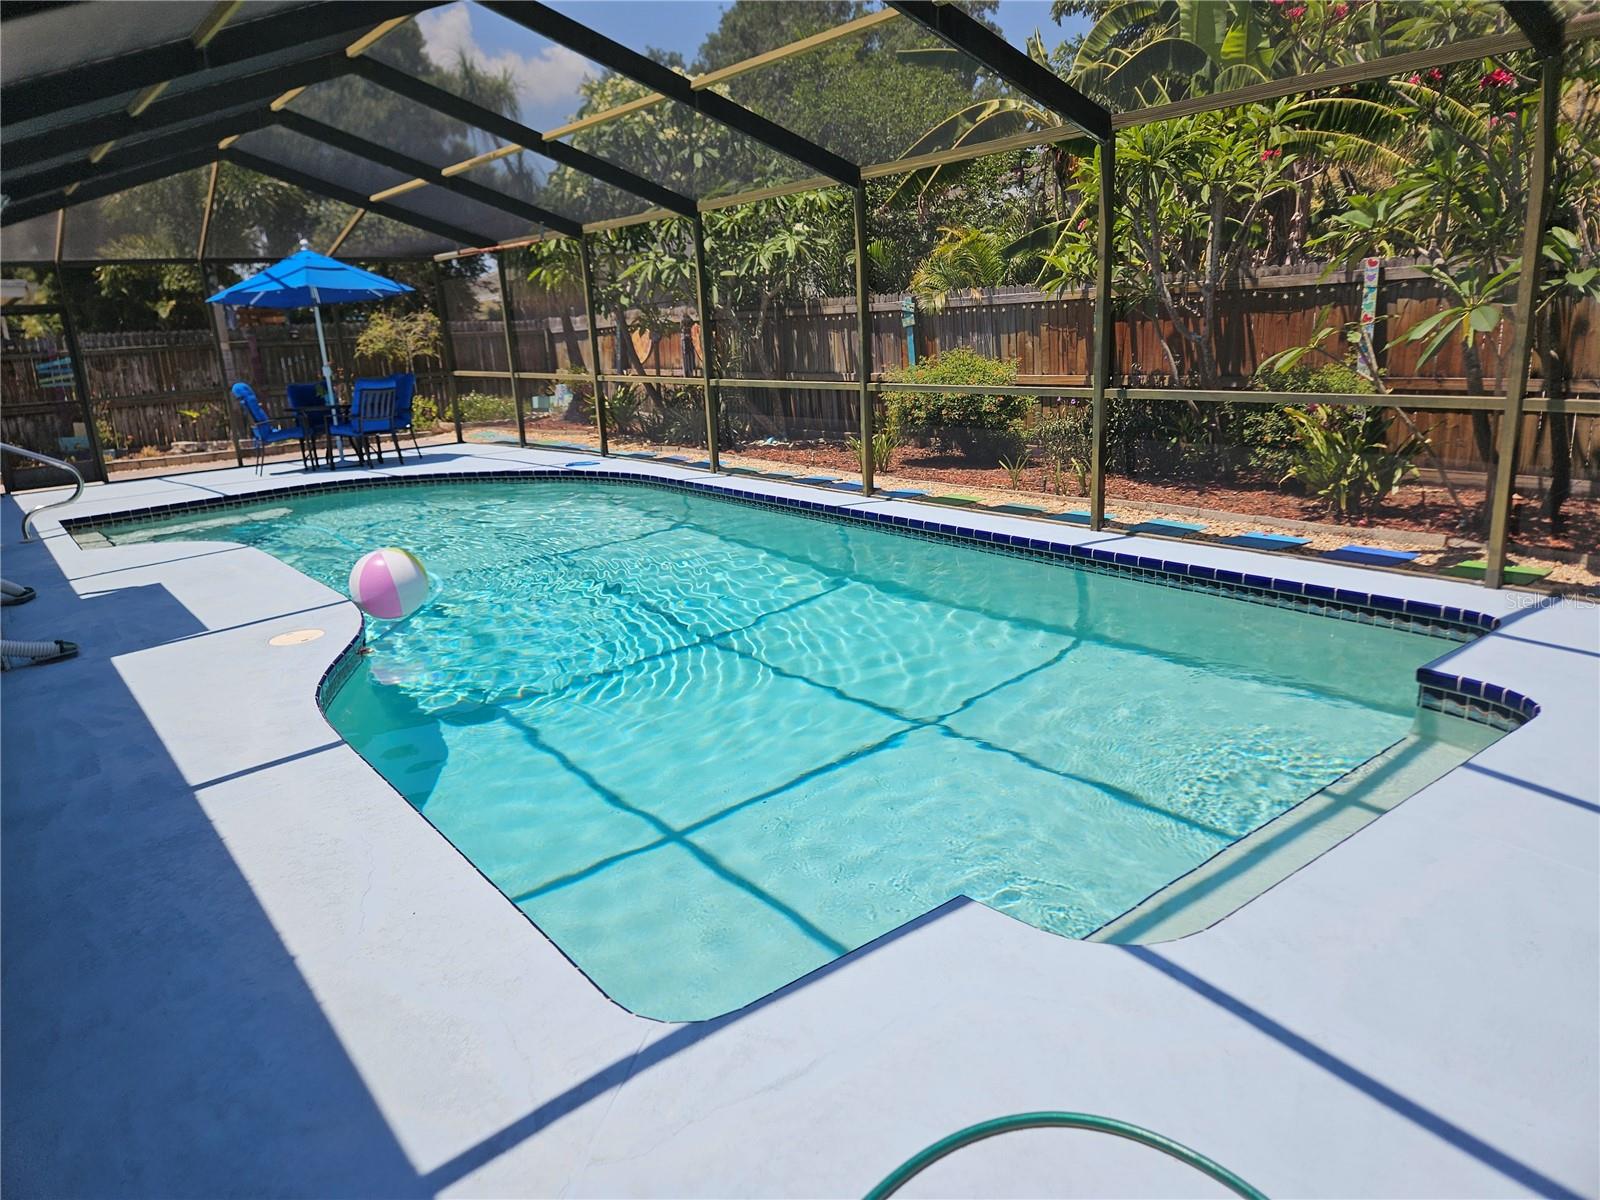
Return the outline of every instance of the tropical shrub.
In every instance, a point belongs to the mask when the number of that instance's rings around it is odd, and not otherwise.
[[[657,399],[649,401],[641,399],[630,419],[632,429],[646,442],[697,445],[705,445],[705,415],[698,391],[687,388],[662,388]]]
[[[1246,409],[1241,422],[1241,437],[1248,448],[1250,465],[1279,481],[1291,475],[1301,431],[1285,408],[1252,406]],[[1348,362],[1334,362],[1315,366],[1295,366],[1284,369],[1258,371],[1253,380],[1253,388],[1264,391],[1324,394],[1374,394],[1375,386]],[[1338,426],[1347,435],[1368,443],[1387,440],[1388,421],[1383,407],[1347,406],[1329,410],[1326,420]]]
[[[1029,401],[1024,397],[997,395],[971,395],[936,392],[894,392],[887,395],[888,428],[921,444],[952,450],[968,458],[993,456],[1015,446],[1017,428],[1026,413]],[[895,382],[959,385],[1011,386],[1017,378],[1017,362],[991,358],[960,346],[904,368],[890,369],[885,378]]]
[[[1420,447],[1420,439],[1413,437],[1392,451],[1383,437],[1369,438],[1359,422],[1350,420],[1340,409],[1325,405],[1313,405],[1305,409],[1290,407],[1280,410],[1294,430],[1295,439],[1284,479],[1295,478],[1312,494],[1324,499],[1341,516],[1373,507],[1416,471],[1411,461]]]
[[[875,432],[872,441],[874,471],[886,471],[891,468],[893,455],[900,445],[900,436],[897,430],[889,427]],[[857,435],[847,435],[846,444],[851,453],[858,461],[862,461],[862,441]]]

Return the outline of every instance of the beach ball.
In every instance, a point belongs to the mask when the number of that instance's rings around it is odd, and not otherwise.
[[[428,597],[429,582],[425,567],[415,555],[401,548],[385,547],[365,554],[353,567],[349,580],[349,594],[363,611],[376,618],[394,620],[410,616]]]

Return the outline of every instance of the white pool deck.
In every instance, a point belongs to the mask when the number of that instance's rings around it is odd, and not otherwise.
[[[38,600],[4,612],[7,635],[78,640],[79,660],[6,674],[3,687],[3,1188],[9,1196],[858,1196],[916,1149],[967,1123],[1015,1111],[1069,1108],[1149,1126],[1205,1152],[1274,1197],[1600,1195],[1600,608],[1407,576],[1385,576],[1392,593],[1517,617],[1456,654],[1453,669],[1533,695],[1542,714],[1218,924],[1175,942],[1133,948],[1065,940],[959,899],[750,1008],[713,1022],[671,1026],[630,1015],[609,1001],[321,720],[313,688],[359,625],[353,605],[257,550],[196,541],[81,550],[53,519],[282,485],[302,472],[283,464],[263,478],[235,468],[99,486],[40,520],[41,542],[20,546],[14,497],[0,511],[5,576],[37,587]],[[1156,1153],[1093,1134],[1044,1131],[997,1139],[945,1160],[904,1193],[925,1196],[1188,1196],[1225,1193]],[[566,463],[580,454],[451,445],[400,471],[439,473]],[[1271,574],[1376,590],[1371,571],[1274,557]],[[1260,563],[1265,555],[1166,541],[1161,558]],[[842,506],[896,503],[730,477],[730,487],[832,497]],[[657,464],[615,459],[606,469],[709,478]],[[310,627],[327,635],[304,645],[270,647],[273,635]],[[963,511],[961,524],[1040,528]],[[1052,526],[1055,541],[1115,538]]]

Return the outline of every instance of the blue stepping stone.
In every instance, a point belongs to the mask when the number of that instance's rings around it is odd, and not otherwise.
[[[862,484],[853,482],[835,481],[830,483],[826,486],[839,490],[858,492],[863,491]]]
[[[1372,565],[1389,566],[1405,564],[1417,558],[1418,552],[1355,544],[1350,544],[1334,550],[1324,552],[1323,557],[1336,560]]]
[[[1149,519],[1129,527],[1130,533],[1152,533],[1175,537],[1189,537],[1206,529],[1204,524],[1191,523],[1161,519]]]
[[[1310,539],[1257,531],[1252,531],[1244,534],[1220,539],[1222,544],[1264,551],[1283,551],[1292,550],[1308,544]]]
[[[666,462],[685,463],[689,461],[684,456],[674,455],[665,455],[660,457],[660,461]]]
[[[787,481],[792,481],[797,478],[794,474],[785,472],[767,471],[760,473],[766,478]]]
[[[637,451],[639,452],[620,452],[617,457],[622,457],[634,459],[654,459],[658,457],[657,453],[651,452]]]
[[[804,476],[796,479],[796,482],[807,484],[827,484],[836,482],[836,477],[814,476]]]
[[[1018,504],[1001,504],[990,506],[993,511],[1015,514],[1036,516],[1044,514],[1046,510],[1033,506]]]
[[[597,461],[593,460],[577,460],[571,461],[564,464],[568,468],[576,467],[583,467],[593,465],[599,465]]]
[[[695,467],[707,468],[711,465],[709,459],[691,461],[688,465]]]
[[[899,489],[897,490],[891,490],[885,493],[889,498],[913,498],[926,496],[928,493],[922,490],[910,489]]]
[[[1086,525],[1090,523],[1091,515],[1088,511],[1074,511],[1070,512],[1049,514],[1051,519],[1072,523]],[[1116,520],[1114,513],[1108,512],[1104,514],[1104,518],[1107,522]]]

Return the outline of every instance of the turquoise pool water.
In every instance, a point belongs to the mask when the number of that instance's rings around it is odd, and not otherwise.
[[[429,565],[437,595],[408,622],[368,625],[371,652],[329,705],[330,723],[611,997],[632,1010],[668,1020],[712,1017],[760,997],[960,893],[1054,933],[1083,937],[1299,801],[1412,734],[1418,667],[1449,649],[1447,641],[661,489],[554,481],[373,490],[292,499],[108,531],[115,541],[215,538],[256,545],[342,592],[354,559],[377,545],[404,545]]]

